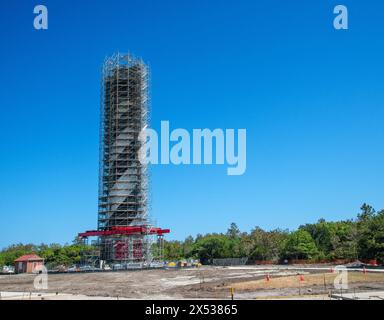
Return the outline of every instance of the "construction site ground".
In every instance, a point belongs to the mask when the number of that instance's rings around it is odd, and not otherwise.
[[[335,278],[338,274],[332,266],[240,266],[224,267],[204,266],[197,268],[181,268],[111,272],[79,273],[48,274],[48,289],[36,290],[33,285],[36,275],[31,274],[5,275],[0,275],[0,299],[136,299],[231,299],[231,287],[235,299],[330,299],[330,295],[354,295],[360,292],[374,292],[384,292],[384,270],[372,270],[366,271],[360,270],[348,271],[348,289],[343,291],[335,288],[334,283]]]

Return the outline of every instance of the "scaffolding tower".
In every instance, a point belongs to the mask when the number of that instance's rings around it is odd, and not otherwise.
[[[99,178],[98,226],[97,231],[88,231],[79,235],[82,239],[94,235],[98,236],[100,259],[110,263],[150,263],[153,257],[152,252],[152,246],[155,241],[154,236],[159,237],[158,242],[162,242],[163,234],[170,231],[166,229],[154,228],[149,221],[148,214],[148,206],[149,182],[148,167],[140,162],[140,149],[143,143],[139,137],[141,131],[147,127],[149,115],[149,70],[147,66],[142,60],[130,54],[123,54],[117,53],[105,59],[102,70],[101,100]]]
[[[148,106],[148,68],[142,61],[129,55],[122,55],[118,53],[106,59],[103,68],[102,83],[101,130],[100,157],[98,230],[104,230],[109,227],[120,226],[143,225],[147,222],[148,186],[148,177],[147,166],[141,164],[139,158],[139,151],[141,144],[139,137],[140,131],[147,126]]]

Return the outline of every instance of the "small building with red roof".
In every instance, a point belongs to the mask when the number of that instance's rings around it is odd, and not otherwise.
[[[35,254],[27,254],[18,258],[14,261],[15,265],[15,273],[33,273],[38,266],[40,266],[44,265],[44,259]]]

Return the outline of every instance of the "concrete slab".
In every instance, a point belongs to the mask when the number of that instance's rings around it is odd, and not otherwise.
[[[370,291],[368,292],[344,293],[342,294],[340,293],[336,294],[332,294],[331,297],[332,299],[343,300],[384,300],[384,291]]]

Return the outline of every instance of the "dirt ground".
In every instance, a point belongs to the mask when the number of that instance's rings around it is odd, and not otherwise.
[[[140,299],[231,299],[231,288],[234,288],[234,299],[298,298],[307,299],[326,299],[331,291],[335,292],[333,282],[338,273],[332,273],[329,267],[314,269],[298,267],[268,266],[217,267],[205,266],[199,268],[169,269],[92,273],[48,274],[48,288],[43,293],[58,293],[63,296],[68,294],[77,296]],[[384,290],[384,272],[366,273],[359,271],[352,271],[348,273],[348,288],[345,292]],[[19,274],[21,275],[0,275],[0,292],[38,292],[33,286],[35,275]],[[270,277],[267,282],[267,273]]]

